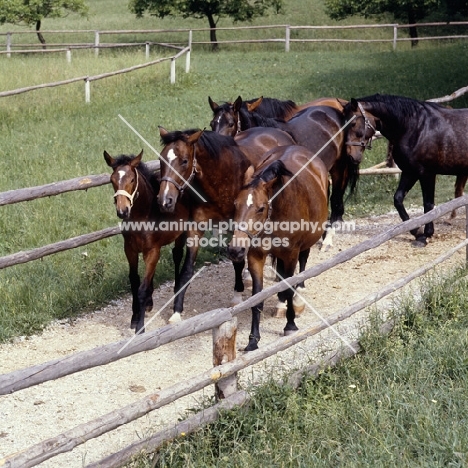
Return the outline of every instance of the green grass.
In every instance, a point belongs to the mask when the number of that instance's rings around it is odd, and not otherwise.
[[[250,467],[387,467],[394,466],[417,467],[463,467],[468,463],[468,434],[466,427],[468,416],[468,315],[467,270],[459,269],[444,277],[435,276],[421,284],[422,301],[417,303],[411,298],[404,299],[392,312],[397,324],[389,336],[382,336],[377,329],[381,322],[377,314],[369,329],[364,332],[362,340],[363,352],[331,369],[324,371],[316,378],[305,378],[297,391],[272,380],[265,385],[250,390],[254,396],[247,407],[223,413],[216,423],[200,428],[192,435],[179,438],[161,448],[152,460],[143,457],[128,466],[136,467]]]
[[[357,97],[377,92],[398,94],[423,99],[448,94],[465,85],[468,57],[466,44],[426,43],[415,49],[363,46],[325,47],[321,45],[293,46],[290,53],[285,53],[282,48],[257,46],[247,53],[247,47],[223,47],[215,54],[201,47],[192,52],[191,72],[185,75],[185,58],[178,63],[176,85],[169,84],[169,63],[91,83],[91,104],[84,103],[84,83],[39,90],[0,99],[0,191],[24,188],[91,174],[107,173],[109,169],[102,156],[104,149],[113,154],[135,154],[144,148],[146,161],[157,156],[117,117],[121,115],[160,151],[158,125],[170,130],[209,127],[211,113],[207,99],[209,95],[216,101],[233,100],[239,95],[246,99],[263,95],[303,103],[322,96]],[[1,271],[2,299],[0,306],[0,341],[36,332],[54,318],[73,317],[128,291],[127,268],[120,238],[113,238],[93,245]],[[117,224],[110,185],[99,188],[3,207],[0,219],[0,255],[26,250]],[[135,52],[103,50],[97,58],[92,51],[74,51],[72,62],[68,64],[63,55],[15,55],[9,59],[1,55],[0,91],[8,90],[25,86],[112,71],[145,61],[142,49]],[[150,19],[136,20],[124,11],[123,2],[93,1],[93,14],[88,21],[72,15],[61,20],[44,22],[42,29],[95,28],[102,19],[102,29],[184,26],[184,21]],[[386,212],[393,208],[392,197],[397,181],[392,177],[363,177],[360,182],[358,196],[347,204],[347,217],[353,217]],[[307,17],[307,2],[288,2],[285,17],[277,18],[277,23],[312,24],[324,16],[313,18],[314,6]],[[441,178],[437,186],[437,204],[453,197],[453,178]],[[385,143],[381,141],[364,157],[363,168],[385,159]],[[416,186],[407,198],[407,205],[421,206],[420,191]],[[169,268],[158,268],[157,282],[171,279]],[[462,97],[452,104],[458,107],[468,107],[467,97]],[[155,48],[151,53],[151,59],[168,54]],[[166,249],[163,259],[170,264]],[[275,18],[263,18],[265,25]],[[4,25],[0,31],[11,29]]]

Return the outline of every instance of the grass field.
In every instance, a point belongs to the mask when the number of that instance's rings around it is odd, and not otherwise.
[[[464,467],[468,462],[467,404],[468,360],[467,270],[459,269],[443,278],[433,275],[430,281],[421,283],[422,300],[418,303],[408,296],[391,312],[397,324],[389,336],[382,336],[377,329],[382,324],[377,313],[373,324],[363,334],[362,342],[364,351],[352,359],[345,360],[336,367],[321,372],[317,378],[305,378],[297,391],[272,380],[252,390],[253,398],[247,407],[223,413],[216,423],[199,429],[192,435],[180,438],[164,447],[151,459],[142,457],[128,466],[134,468],[199,467],[248,468],[279,467]]]
[[[112,154],[145,152],[145,160],[154,159],[155,155],[118,119],[121,114],[154,146],[159,149],[158,124],[170,130],[208,127],[211,116],[207,100],[208,96],[218,101],[231,100],[240,95],[246,99],[262,95],[304,102],[323,96],[337,96],[347,99],[380,92],[404,95],[422,99],[448,94],[465,85],[468,57],[466,43],[422,45],[414,50],[364,46],[330,48],[319,46],[302,47],[287,53],[257,46],[247,53],[247,49],[223,48],[215,54],[203,48],[193,51],[191,73],[184,74],[185,60],[177,65],[177,83],[169,84],[169,63],[91,83],[91,103],[85,104],[83,83],[32,92],[0,99],[0,191],[33,186],[85,175],[109,172],[102,155],[105,149]],[[91,245],[1,271],[2,299],[0,306],[0,341],[37,332],[53,319],[74,317],[128,291],[127,268],[120,236]],[[0,222],[0,256],[29,249],[113,225],[117,222],[114,210],[110,185],[99,188],[3,207]],[[90,51],[74,52],[72,63],[68,64],[62,56],[15,55],[9,59],[1,55],[0,91],[31,85],[116,70],[145,61],[143,50],[133,52],[125,51],[104,51],[97,57]],[[93,1],[92,16],[87,20],[71,16],[61,20],[44,22],[43,29],[91,28],[117,28],[186,26],[179,20],[135,19],[124,11],[124,2]],[[365,177],[360,182],[358,196],[347,204],[347,217],[354,217],[391,210],[396,180],[392,177]],[[314,24],[313,8],[306,14],[306,2],[286,2],[286,14],[277,23]],[[436,200],[439,204],[453,197],[453,178],[440,178]],[[365,156],[364,167],[384,160],[386,147],[382,140]],[[172,279],[170,256],[165,255],[157,277],[158,282]],[[416,187],[407,199],[407,205],[422,205],[419,191]],[[204,260],[217,260],[219,252],[205,252]],[[467,98],[459,98],[453,106],[468,107]],[[152,51],[153,59],[163,53]],[[274,18],[268,17],[261,20],[270,23]],[[10,29],[3,25],[0,32]]]

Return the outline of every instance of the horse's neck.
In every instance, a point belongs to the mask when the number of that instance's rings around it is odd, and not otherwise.
[[[138,189],[137,190],[138,194],[135,198],[131,212],[131,219],[147,219],[154,215],[157,207],[156,199],[154,190],[149,181],[140,172]]]

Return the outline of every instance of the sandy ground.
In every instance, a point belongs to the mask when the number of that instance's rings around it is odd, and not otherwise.
[[[211,332],[206,332],[151,351],[142,353],[99,368],[92,369],[8,395],[0,397],[0,459],[128,404],[171,384],[198,374],[212,366],[212,350]],[[418,249],[411,246],[409,234],[400,236],[375,249],[308,281],[305,295],[309,304],[297,322],[299,329],[317,321],[317,313],[324,317],[353,303],[428,262],[464,239],[465,219],[459,215],[451,224],[446,219],[436,222],[436,234],[426,248]],[[18,339],[13,343],[0,346],[0,373],[5,373],[133,336],[133,331],[128,328],[130,317],[130,297],[113,302],[103,309],[72,322],[54,323],[38,336]],[[72,468],[85,466],[123,448],[168,423],[176,422],[186,408],[193,408],[202,397],[212,395],[212,388],[208,388],[98,438],[89,441],[73,450],[43,463],[41,467]],[[338,332],[349,338],[357,337],[358,324],[364,320],[368,312],[363,311],[339,326],[307,340],[299,345],[241,373],[240,380],[242,385],[262,378],[266,369],[281,371],[295,368],[314,359],[320,351],[339,345]],[[185,317],[229,305],[233,286],[233,270],[230,263],[208,265],[191,285],[186,297]],[[308,266],[318,263],[400,222],[395,213],[382,216],[358,220],[355,232],[338,234],[330,252],[320,252],[317,245],[312,249]],[[266,303],[261,325],[261,346],[280,336],[286,321],[271,316],[276,297]],[[240,351],[247,344],[250,327],[250,311],[238,315],[239,325],[237,345]],[[172,284],[165,284],[154,292],[154,312],[172,297]],[[170,306],[150,323],[148,330],[165,325],[171,312]],[[444,268],[463,261],[466,255],[463,250],[453,256]],[[380,307],[389,305],[390,297]],[[153,312],[147,316],[147,322],[153,317]],[[247,289],[245,299],[252,293]]]

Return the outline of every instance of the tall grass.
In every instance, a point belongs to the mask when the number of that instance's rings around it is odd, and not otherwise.
[[[298,392],[273,380],[251,391],[254,397],[248,407],[224,412],[216,423],[201,428],[191,435],[167,444],[150,459],[143,457],[127,466],[138,467],[253,467],[362,467],[389,466],[422,467],[465,466],[468,462],[466,422],[468,418],[468,334],[466,269],[458,269],[446,277],[434,277],[421,285],[422,301],[417,303],[410,297],[405,298],[392,312],[397,325],[389,336],[382,336],[378,329],[381,322],[377,314],[371,327],[363,332],[362,343],[364,351],[353,359],[342,362],[336,368],[325,370],[315,379],[305,378]]]
[[[285,52],[281,50],[245,50],[221,48],[219,54],[199,49],[192,54],[191,72],[185,75],[185,60],[177,64],[177,83],[169,84],[169,63],[91,83],[91,104],[84,103],[84,83],[36,91],[0,99],[0,191],[29,187],[80,176],[109,172],[102,155],[105,149],[112,154],[135,154],[143,148],[145,161],[157,157],[117,116],[123,115],[156,149],[160,150],[158,124],[170,130],[208,127],[211,115],[207,100],[209,95],[216,101],[233,100],[239,95],[246,99],[262,95],[304,102],[323,96],[337,96],[347,99],[377,92],[398,94],[424,99],[447,94],[465,85],[468,56],[465,44],[435,44],[411,50],[372,49],[358,46],[351,50],[327,50],[318,45]],[[122,240],[118,237],[32,263],[1,271],[0,340],[7,340],[16,335],[37,332],[52,319],[77,315],[127,291],[127,267],[122,248]],[[117,222],[110,185],[99,188],[3,207],[0,219],[0,256],[28,249],[113,225]],[[1,90],[115,70],[144,61],[143,51],[104,51],[97,57],[88,51],[76,51],[70,64],[61,56],[15,55],[9,59],[2,55]],[[392,195],[396,182],[394,178],[367,177],[361,179],[359,196],[347,204],[347,216],[354,216],[387,211],[392,208]],[[125,13],[121,2],[93,1],[96,16],[89,19],[95,27],[100,16],[107,28],[127,28],[137,20]],[[366,152],[363,167],[385,160],[385,142],[378,142],[372,152]],[[453,198],[452,179],[442,177],[437,189],[437,203]],[[290,2],[289,22],[306,20],[304,2]],[[54,29],[84,27],[84,20],[71,16],[53,23]],[[421,205],[419,191],[415,188],[406,202]],[[163,267],[157,281],[171,279],[170,269]],[[467,98],[459,98],[453,106],[467,107]],[[154,49],[152,59],[163,53]],[[52,27],[47,21],[42,28]]]

